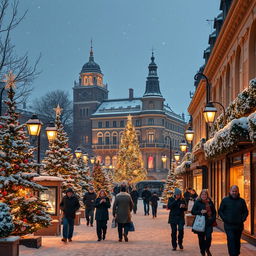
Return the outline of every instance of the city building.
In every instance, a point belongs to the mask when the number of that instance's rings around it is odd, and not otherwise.
[[[190,160],[187,165],[181,165],[185,168],[177,168],[178,173],[184,177],[185,186],[194,187],[199,193],[202,188],[207,188],[217,208],[218,208],[223,197],[227,195],[231,185],[235,184],[239,186],[241,197],[245,199],[249,211],[249,215],[244,226],[244,238],[252,242],[256,243],[256,159],[255,135],[256,85],[256,71],[256,0],[221,0],[220,5],[221,12],[214,20],[214,30],[209,37],[209,47],[204,51],[205,65],[199,69],[208,78],[209,84],[201,75],[195,82],[195,92],[188,109],[192,119],[191,125],[194,131],[193,148]],[[210,101],[212,107],[217,108],[216,117],[214,123],[206,125],[204,117],[205,107]],[[223,223],[218,217],[218,223],[221,228]],[[207,86],[209,94],[207,98]]]
[[[117,155],[120,141],[127,119],[128,114],[132,116],[133,121],[140,144],[145,168],[148,170],[148,179],[161,179],[166,178],[170,158],[164,164],[161,159],[163,155],[170,156],[170,142],[174,153],[179,150],[179,143],[183,140],[185,123],[184,115],[179,115],[173,112],[169,105],[165,103],[165,99],[161,93],[154,54],[152,52],[151,62],[148,67],[149,72],[146,82],[145,94],[141,97],[135,97],[133,88],[129,89],[129,94],[127,98],[119,99],[108,99],[108,86],[103,83],[103,75],[100,67],[94,60],[93,50],[91,46],[89,61],[82,68],[80,73],[79,82],[75,82],[73,89],[74,119],[73,128],[73,146],[80,147],[83,151],[93,155],[106,166],[115,167],[117,162]]]

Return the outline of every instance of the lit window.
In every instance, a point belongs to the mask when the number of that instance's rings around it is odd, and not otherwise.
[[[148,159],[148,169],[154,169],[154,157],[153,156],[149,156]]]

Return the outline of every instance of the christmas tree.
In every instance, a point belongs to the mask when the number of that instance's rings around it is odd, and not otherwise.
[[[54,109],[56,113],[55,126],[57,130],[57,136],[55,140],[49,143],[49,148],[46,152],[44,160],[42,162],[44,165],[44,169],[43,173],[46,175],[59,177],[64,179],[64,182],[62,184],[62,190],[65,192],[67,188],[71,187],[79,198],[80,198],[83,193],[82,188],[77,182],[79,178],[79,174],[78,174],[76,166],[73,162],[73,156],[70,149],[68,145],[68,137],[65,131],[62,123],[60,118],[62,110],[59,105]]]
[[[45,212],[47,205],[37,197],[38,193],[47,189],[33,182],[33,178],[39,175],[34,172],[37,168],[37,164],[34,163],[33,156],[34,149],[30,145],[25,130],[25,124],[21,125],[18,120],[19,115],[16,109],[16,104],[14,100],[15,92],[15,76],[10,72],[7,76],[6,85],[6,89],[8,93],[8,99],[4,102],[7,106],[7,113],[3,116],[0,117],[0,203],[6,203],[10,209],[10,212],[13,218],[14,229],[12,233],[14,235],[23,235],[32,233],[43,227],[47,227],[50,223],[51,219],[49,215]]]
[[[131,183],[135,183],[143,180],[147,178],[147,173],[143,165],[142,155],[139,146],[139,144],[135,130],[135,129],[132,123],[132,118],[129,114],[128,118],[124,133],[121,139],[120,147],[118,153],[117,166],[114,175],[114,179],[117,183],[125,180]]]
[[[168,173],[166,182],[162,196],[162,201],[163,203],[167,203],[169,197],[173,196],[174,190],[176,188],[180,188],[180,185],[176,178],[176,175],[174,173],[173,165],[172,165]]]
[[[111,194],[111,186],[109,178],[107,173],[105,169],[104,170],[98,161],[94,166],[92,174],[93,182],[93,186],[95,190],[96,194],[97,193],[102,189],[104,189],[110,198]]]
[[[0,203],[0,238],[9,236],[12,231],[13,231],[14,227],[12,219],[12,217],[9,211],[11,209],[4,203]]]

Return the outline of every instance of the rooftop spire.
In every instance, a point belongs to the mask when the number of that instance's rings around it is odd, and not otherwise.
[[[90,54],[89,61],[94,61],[93,50],[93,42],[91,38],[91,43]]]

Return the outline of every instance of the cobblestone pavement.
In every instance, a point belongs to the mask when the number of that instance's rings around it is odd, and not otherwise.
[[[195,256],[200,255],[198,247],[197,236],[193,233],[192,233],[190,228],[185,228],[184,246],[184,250],[171,251],[170,240],[170,228],[167,223],[168,215],[168,211],[159,206],[159,211],[157,219],[152,219],[152,216],[144,216],[142,210],[142,204],[140,200],[138,214],[133,216],[133,220],[135,224],[136,231],[129,233],[129,243],[121,242],[123,243],[118,242],[117,229],[112,229],[109,220],[108,227],[107,237],[105,241],[98,242],[96,234],[95,227],[87,227],[83,218],[81,226],[75,226],[75,231],[72,243],[63,244],[61,241],[61,237],[43,237],[43,246],[39,249],[33,249],[20,246],[20,256],[105,256],[155,256],[159,253],[161,256],[178,255],[186,255]],[[213,232],[213,241],[211,249],[213,255],[220,255],[224,256],[228,255],[227,250],[225,234],[217,229]],[[256,247],[243,241],[242,243],[241,256],[249,256],[256,255]]]

